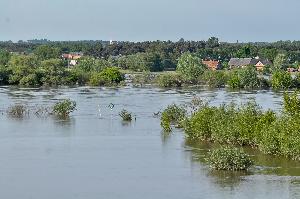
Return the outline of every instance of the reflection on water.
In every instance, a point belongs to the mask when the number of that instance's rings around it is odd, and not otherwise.
[[[254,198],[263,199],[300,198],[300,163],[277,157],[267,156],[254,149],[244,148],[256,162],[256,166],[248,172],[235,172],[211,171],[204,160],[206,154],[214,145],[206,143],[193,143],[185,140],[182,131],[177,129],[171,133],[163,133],[160,124],[159,117],[154,117],[154,113],[163,110],[168,104],[175,103],[186,104],[195,96],[199,97],[213,105],[232,102],[241,103],[254,99],[265,109],[281,110],[282,93],[274,93],[270,91],[252,91],[230,92],[223,89],[217,90],[206,90],[202,88],[179,89],[133,88],[129,87],[112,89],[87,87],[73,88],[38,89],[21,89],[14,87],[0,87],[0,155],[1,159],[0,170],[0,198],[22,198],[45,199],[62,198],[66,199],[119,198],[141,199],[168,198],[176,199],[189,198],[193,199],[204,198],[222,199],[231,198]],[[10,105],[17,103],[23,103],[31,107],[45,106],[50,107],[57,101],[68,97],[77,102],[77,110],[69,119],[61,119],[53,117],[40,117],[32,116],[22,119],[14,119],[6,116],[5,111]],[[137,119],[131,122],[123,122],[118,114],[124,108],[133,113]],[[111,102],[115,105],[112,110],[108,107]]]

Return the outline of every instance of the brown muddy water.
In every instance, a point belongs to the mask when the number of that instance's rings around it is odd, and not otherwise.
[[[252,155],[257,164],[248,172],[214,172],[210,170],[203,159],[205,155],[211,146],[205,143],[197,144],[185,141],[183,132],[176,130],[170,134],[161,133],[160,120],[152,114],[161,110],[171,103],[186,104],[196,95],[214,105],[235,101],[239,103],[254,99],[265,109],[281,110],[282,94],[270,91],[238,92],[231,92],[224,90],[203,90],[199,89],[165,90],[154,88],[136,88],[128,87],[117,89],[82,87],[78,88],[42,89],[24,89],[5,87],[0,87],[0,199],[94,199],[98,198],[113,199],[197,199],[201,198],[218,199],[234,198],[239,199],[300,199],[300,163],[282,158],[266,156],[252,149],[245,149]],[[61,120],[51,117],[41,117],[31,116],[20,119],[8,117],[4,111],[11,105],[21,103],[33,108],[43,105],[52,106],[57,100],[68,98],[77,101],[77,109],[68,120]],[[135,114],[137,120],[130,123],[123,123],[117,113],[124,108]],[[108,106],[111,102],[116,106],[111,110]]]

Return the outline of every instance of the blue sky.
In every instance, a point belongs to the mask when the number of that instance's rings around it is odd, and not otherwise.
[[[265,41],[288,40],[300,40],[300,16],[298,12],[300,5],[300,0],[180,0],[64,0],[0,0],[0,40],[25,40],[37,38],[46,38],[52,40],[125,40],[132,41],[155,40],[177,40],[181,37],[187,40],[205,40],[212,36],[219,37],[221,41]]]

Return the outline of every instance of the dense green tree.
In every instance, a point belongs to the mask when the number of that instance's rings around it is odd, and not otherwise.
[[[278,70],[274,72],[273,73],[271,79],[272,88],[277,89],[288,89],[292,87],[293,85],[293,77],[292,79],[291,74],[285,71],[282,71]]]
[[[42,46],[38,46],[34,51],[34,54],[41,60],[45,60],[50,59],[59,58],[61,54],[61,50],[58,48],[53,47],[46,45],[40,45]]]
[[[9,80],[10,70],[7,68],[9,67],[3,66],[0,65],[0,85],[4,85],[9,83],[8,80]]]
[[[198,57],[195,56],[190,53],[184,53],[180,58],[178,62],[177,69],[178,72],[182,75],[184,79],[188,81],[195,82],[197,81],[200,75],[202,75],[207,68]]]
[[[39,72],[41,76],[40,82],[44,85],[59,85],[64,83],[64,77],[66,77],[66,69],[64,65],[62,60],[58,59],[49,59],[41,62],[39,69]]]
[[[206,47],[210,48],[214,48],[219,46],[219,39],[215,37],[211,37],[211,39],[210,37],[206,43]]]
[[[280,54],[277,55],[274,60],[273,66],[274,66],[273,70],[275,70],[286,69],[288,64],[287,63],[287,58],[285,54],[280,53]]]
[[[11,71],[11,74],[9,78],[9,83],[12,84],[24,84],[24,82],[26,86],[29,86],[29,83],[37,84],[39,80],[35,79],[33,80],[31,79],[36,78],[38,77],[31,74],[35,74],[37,68],[39,64],[38,58],[36,56],[32,55],[15,55],[13,56],[12,56],[8,64]]]
[[[6,66],[8,63],[10,59],[11,55],[8,51],[4,50],[1,50],[0,48],[0,66]]]
[[[116,84],[118,84],[122,81],[124,80],[124,75],[120,72],[118,68],[114,67],[110,67],[103,70],[103,71],[99,73],[95,72],[92,73],[90,80],[90,84],[94,86],[108,86]]]

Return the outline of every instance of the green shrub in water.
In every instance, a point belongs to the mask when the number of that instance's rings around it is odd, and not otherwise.
[[[114,85],[118,84],[125,79],[123,74],[120,72],[118,68],[114,67],[108,67],[110,68],[106,68],[102,71],[100,73],[96,72],[92,73],[91,77],[90,78],[90,84],[94,86],[107,86]]]
[[[124,121],[132,121],[132,113],[128,112],[127,110],[123,109],[119,114],[119,115],[123,120]]]
[[[22,118],[28,114],[29,112],[29,111],[26,106],[22,105],[15,105],[10,107],[9,107],[7,111],[7,114],[11,117]]]
[[[300,160],[300,131],[299,133],[300,125],[300,117],[292,117],[286,116],[279,118],[268,127],[263,130],[261,142],[259,144],[259,149],[267,154],[276,155],[281,155],[294,160]]]
[[[76,102],[74,101],[69,100],[71,99],[66,99],[62,101],[55,104],[53,108],[53,111],[52,112],[56,115],[62,117],[68,117],[70,113],[71,113],[76,110]]]
[[[263,85],[264,87],[268,86],[267,82],[265,81],[260,80],[257,75],[257,73],[255,67],[250,66],[242,69],[239,69],[232,71],[229,73],[229,77],[227,83],[230,88],[235,89],[240,89],[238,88],[245,89],[253,89],[258,88]]]
[[[284,94],[284,101],[283,106],[284,104],[284,109],[285,113],[286,113],[293,116],[298,115],[300,114],[300,100],[298,96],[298,92],[294,92],[293,94],[288,94],[286,91]]]
[[[202,76],[202,79],[209,87],[213,88],[217,88],[224,87],[226,85],[227,79],[227,73],[224,71],[218,71],[206,70]]]
[[[292,87],[293,85],[293,77],[292,79],[291,74],[285,71],[278,71],[280,70],[276,71],[272,74],[271,82],[273,90],[274,89],[287,89]]]
[[[233,171],[242,170],[246,170],[253,165],[253,162],[248,155],[241,150],[242,149],[227,147],[221,147],[223,148],[216,149],[211,152],[210,152],[209,156],[207,160],[211,168],[217,170],[229,170]]]
[[[156,79],[157,84],[161,87],[167,87],[165,88],[172,87],[181,87],[183,83],[183,80],[181,75],[177,73],[173,73],[171,72],[169,73],[164,73],[158,76]]]
[[[161,117],[161,125],[165,131],[170,132],[171,130],[171,125],[175,125],[177,127],[182,127],[182,123],[186,116],[186,110],[182,107],[181,107],[174,104],[169,106],[162,112]]]
[[[222,105],[218,107],[203,106],[199,110],[192,114],[190,118],[186,119],[184,124],[185,133],[189,139],[196,140],[209,141],[224,144],[246,146],[256,147],[266,154],[281,155],[296,160],[300,160],[300,116],[300,101],[296,92],[292,94],[285,94],[284,99],[284,109],[282,113],[277,115],[272,110],[264,111],[254,103],[252,102],[239,106],[233,104],[227,105]]]

